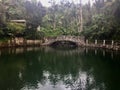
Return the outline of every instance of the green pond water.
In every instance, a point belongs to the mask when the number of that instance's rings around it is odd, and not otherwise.
[[[0,49],[0,90],[120,90],[120,52],[118,51],[112,51],[97,49],[80,48],[72,49],[56,49],[48,47],[42,47],[40,48],[28,48]]]

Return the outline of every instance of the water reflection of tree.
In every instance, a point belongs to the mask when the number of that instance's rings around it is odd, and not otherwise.
[[[19,72],[25,69],[24,68],[25,63],[20,59],[17,61],[13,59],[13,58],[12,56],[9,60],[9,58],[5,56],[1,56],[3,57],[0,57],[0,89],[3,90],[21,90],[19,89],[23,87],[25,82],[19,78]],[[4,58],[5,61],[1,60]]]
[[[44,86],[49,81],[52,86],[54,87],[62,81],[66,88],[71,88],[71,90],[90,90],[94,89],[103,90],[105,89],[105,81],[106,83],[108,82],[104,80],[106,76],[102,76],[107,73],[105,72],[102,73],[104,74],[98,75],[101,70],[106,68],[107,62],[101,62],[103,61],[98,59],[100,58],[98,56],[94,56],[93,58],[93,53],[84,53],[76,52],[71,55],[65,54],[64,53],[58,54],[61,52],[51,51],[53,52],[49,51],[45,52],[43,48],[42,50],[27,52],[16,54],[18,55],[11,54],[8,56],[6,55],[2,55],[0,58],[0,72],[4,72],[0,74],[0,88],[2,88],[2,90],[12,89],[15,90],[19,90],[23,87],[33,88],[37,89],[39,87],[38,84],[39,83]],[[7,61],[5,61],[1,60],[3,59]],[[10,75],[10,77],[8,76],[6,75]],[[103,70],[103,71],[107,71],[105,70]],[[7,84],[5,83],[8,82]],[[89,57],[89,61],[88,59]],[[5,86],[6,84],[6,88]]]
[[[45,54],[47,53],[43,53],[39,54],[41,53],[37,54],[39,55],[35,54],[36,55],[39,57],[35,58],[34,56],[30,55],[32,57],[28,57],[30,58],[34,57],[34,62],[33,60],[29,60],[34,64],[30,65],[32,66],[28,65],[28,71],[29,69],[32,70],[27,72],[30,72],[35,71],[33,76],[32,75],[33,74],[28,74],[32,76],[31,77],[34,77],[34,81],[35,80],[39,80],[39,84],[40,83],[44,85],[47,81],[49,79],[49,80],[51,83],[51,85],[55,86],[60,82],[58,81],[63,81],[63,83],[67,86],[65,87],[69,87],[74,90],[82,90],[86,89],[86,90],[90,88],[92,89],[96,88],[100,88],[96,86],[94,78],[89,75],[88,73],[90,69],[89,68],[86,72],[85,70],[86,74],[82,74],[87,78],[81,79],[83,78],[79,75],[83,73],[81,72],[82,73],[78,73],[83,70],[81,69],[84,69],[83,61],[82,63],[79,57],[79,59],[77,58],[81,55],[70,56],[69,57],[67,56],[62,57],[61,55],[54,55],[54,53],[47,52],[49,53]],[[49,77],[45,77],[43,73],[44,71],[48,71],[49,73]],[[31,80],[31,82],[29,81],[27,82],[33,83],[33,79],[32,81],[30,78],[27,80]],[[35,77],[36,76],[40,77],[38,78],[40,79],[36,78]],[[35,84],[36,86],[38,82],[36,82]],[[44,84],[42,83],[44,80]],[[89,81],[92,80],[92,82]],[[83,59],[82,57],[81,59]],[[32,69],[33,67],[33,71]],[[34,70],[35,69],[37,70]]]

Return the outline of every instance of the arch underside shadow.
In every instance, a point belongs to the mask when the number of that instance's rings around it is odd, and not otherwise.
[[[50,43],[49,45],[55,47],[78,47],[78,43],[71,41],[65,40],[61,40],[59,41],[55,41]]]

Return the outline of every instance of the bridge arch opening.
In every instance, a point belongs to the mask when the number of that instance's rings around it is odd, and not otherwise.
[[[76,42],[63,40],[64,41],[56,41],[51,43],[50,46],[54,47],[58,47],[63,48],[61,47],[65,48],[63,47],[67,48],[65,47],[69,48],[73,48],[78,47],[78,44]]]

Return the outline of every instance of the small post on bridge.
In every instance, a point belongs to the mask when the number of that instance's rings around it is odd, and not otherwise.
[[[95,45],[97,45],[97,40],[95,40]]]
[[[88,38],[86,41],[86,45],[88,45]]]
[[[103,46],[105,46],[106,42],[107,41],[103,40]]]
[[[111,45],[112,47],[114,44],[114,40],[112,40]]]

